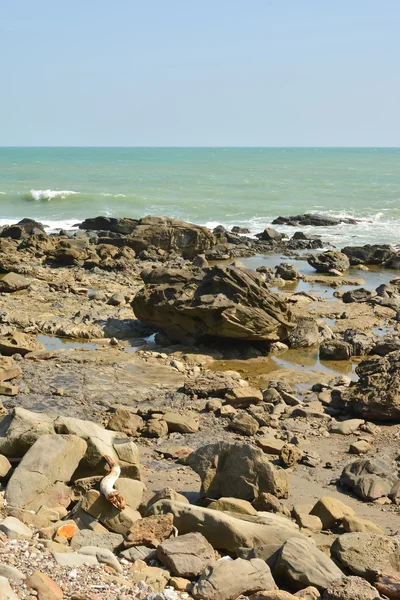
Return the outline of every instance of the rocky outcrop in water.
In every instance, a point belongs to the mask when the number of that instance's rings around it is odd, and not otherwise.
[[[293,216],[285,216],[287,217],[280,216],[273,220],[272,224],[295,226],[335,226],[342,223],[351,224],[356,224],[357,220],[349,218],[340,218],[330,217],[323,215],[306,213],[308,214]]]
[[[377,244],[373,245],[367,244],[363,246],[347,246],[342,249],[342,253],[346,254],[348,257],[352,266],[356,266],[361,264],[370,265],[381,265],[390,268],[398,268],[399,254],[392,246],[385,244]]]
[[[340,252],[334,251],[328,251],[323,253],[310,256],[307,260],[310,265],[319,272],[324,273],[331,273],[334,271],[342,273],[348,269],[350,265],[349,261],[346,255]]]
[[[146,285],[135,297],[132,304],[136,317],[148,324],[163,331],[170,340],[193,343],[210,338],[236,339],[246,341],[258,341],[273,342],[287,339],[294,326],[291,320],[291,315],[284,300],[267,288],[258,273],[243,268],[216,266],[199,271],[192,270],[170,271],[156,269],[142,274]]]

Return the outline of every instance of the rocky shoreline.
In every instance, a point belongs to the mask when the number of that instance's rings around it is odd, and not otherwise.
[[[77,230],[48,234],[41,224],[29,219],[0,229],[0,484],[0,598],[99,600],[104,598],[160,600],[210,600],[371,599],[400,597],[399,479],[400,393],[400,251],[387,245],[328,248],[320,238],[296,230],[290,239],[270,227],[253,238],[241,230],[210,229],[164,217],[145,217],[139,220],[98,217],[81,222]],[[101,482],[114,462],[121,472],[111,479],[119,499],[114,505]],[[313,214],[277,218],[276,222],[300,227],[320,220]]]

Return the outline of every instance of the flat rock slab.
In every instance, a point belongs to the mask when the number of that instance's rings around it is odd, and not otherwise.
[[[201,574],[206,567],[215,562],[215,554],[213,548],[203,535],[199,533],[190,533],[166,540],[157,547],[157,559],[176,575],[182,577],[195,577]]]

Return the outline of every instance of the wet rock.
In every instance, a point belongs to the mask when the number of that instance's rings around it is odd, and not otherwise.
[[[350,267],[350,263],[348,257],[344,254],[340,252],[336,251],[328,251],[323,253],[310,256],[307,260],[310,265],[320,273],[331,273],[333,270],[342,273]]]
[[[300,273],[298,269],[294,265],[287,263],[282,263],[276,266],[275,272],[276,276],[286,281],[294,281],[300,279]]]
[[[153,514],[166,514],[171,513],[180,535],[196,531],[202,533],[214,548],[235,552],[241,547],[249,548],[266,544],[274,546],[270,553],[275,553],[287,539],[294,537],[303,537],[292,522],[279,515],[269,515],[270,519],[261,523],[248,521],[224,512],[192,505],[164,500],[153,505],[149,511]]]
[[[359,380],[349,388],[343,395],[343,399],[351,411],[363,418],[374,420],[396,420],[400,418],[400,396],[398,392],[400,385],[400,351],[396,351],[381,358],[374,358],[368,359],[360,363],[356,369]]]
[[[7,381],[18,377],[22,375],[22,371],[20,366],[15,362],[13,358],[4,356],[0,356],[0,382]]]
[[[54,581],[47,575],[36,569],[27,579],[25,583],[28,589],[32,589],[36,591],[38,600],[62,600],[63,596],[63,592],[55,581]]]
[[[120,407],[122,408],[117,408],[108,423],[107,428],[114,431],[120,431],[124,433],[129,436],[135,435],[138,431],[144,427],[144,422],[142,418],[138,415],[131,412],[127,409]]]
[[[284,301],[276,294],[267,289],[256,272],[229,266],[225,267],[215,266],[195,274],[189,270],[176,272],[156,269],[146,278],[146,285],[135,297],[132,304],[136,317],[156,328],[165,332],[169,339],[185,343],[199,342],[208,338],[219,338],[238,339],[248,341],[268,341],[273,342],[285,340],[294,326],[291,320],[291,315]]]
[[[319,345],[321,338],[318,325],[315,319],[308,317],[302,317],[298,319],[296,327],[291,333],[289,337],[289,343],[291,348],[300,348],[311,347]]]
[[[193,468],[201,477],[202,484],[200,493],[202,497],[217,498],[223,496],[236,497],[251,501],[262,492],[272,493],[280,499],[288,496],[288,479],[286,474],[283,470],[273,466],[266,458],[261,450],[246,444],[219,442],[201,447],[190,455],[187,460],[187,464]]]
[[[355,576],[348,576],[350,577],[345,577],[331,584],[322,596],[322,600],[379,600],[380,596],[376,589],[369,584],[366,580]]]
[[[226,560],[219,560],[214,566],[210,566],[205,569],[197,583],[193,587],[192,594],[195,599],[208,600],[235,600],[242,594],[250,594],[262,590],[276,589],[276,585],[271,574],[269,567],[265,562],[259,559],[253,559],[249,561],[238,558],[232,561]]]
[[[262,241],[274,242],[281,241],[283,237],[283,234],[272,228],[268,227],[264,229],[264,231],[255,235]]]
[[[11,356],[15,354],[19,354],[23,356],[30,352],[35,352],[45,350],[45,346],[33,336],[17,332],[15,332],[0,336],[0,353],[6,356]]]
[[[242,435],[249,436],[255,435],[259,429],[259,425],[257,421],[250,414],[244,413],[236,416],[231,422],[229,428],[234,431]]]
[[[333,557],[338,560],[340,564],[354,574],[373,582],[379,572],[387,574],[395,574],[399,572],[400,568],[400,540],[396,537],[392,537],[370,533],[345,533],[337,538],[333,544],[331,549]]]
[[[342,360],[349,360],[352,354],[352,348],[350,344],[346,342],[337,340],[331,340],[321,345],[320,350],[320,360],[331,360],[335,361]]]
[[[0,278],[0,293],[10,293],[18,291],[25,289],[29,287],[30,283],[25,277],[16,273],[10,272]]]
[[[398,480],[396,471],[391,467],[382,461],[371,459],[361,458],[349,464],[344,468],[340,478],[340,484],[353,490],[355,494],[364,500],[373,501],[377,499],[390,494],[392,489]]]
[[[275,567],[273,571],[276,580],[284,582],[289,588],[295,591],[299,590],[307,586],[313,586],[320,590],[325,590],[332,583],[343,576],[342,572],[330,558],[313,544],[311,540],[306,538],[302,539],[290,539],[283,545]]]
[[[372,297],[376,295],[376,294],[367,289],[363,288],[357,288],[359,289],[345,291],[342,297],[342,302],[347,303],[361,303],[368,302]]]
[[[189,533],[165,541],[157,547],[157,559],[168,569],[177,576],[186,577],[195,577],[201,574],[207,566],[215,562],[215,554],[213,548],[209,543],[204,536],[199,533]]]
[[[284,217],[280,216],[273,220],[271,224],[278,224],[294,226],[335,226],[341,223],[351,224],[355,224],[358,222],[354,219],[348,218],[337,218],[324,215],[307,213],[302,215]]]
[[[42,435],[25,455],[11,477],[6,489],[5,498],[8,504],[12,506],[37,510],[43,505],[52,506],[63,505],[67,506],[70,501],[70,494],[69,489],[65,484],[70,481],[72,476],[80,461],[85,454],[87,447],[85,441],[76,436]]]
[[[368,244],[363,246],[348,246],[342,249],[342,252],[349,258],[351,265],[357,266],[361,264],[376,265],[382,265],[391,260],[395,255],[393,248],[389,245],[370,245]]]

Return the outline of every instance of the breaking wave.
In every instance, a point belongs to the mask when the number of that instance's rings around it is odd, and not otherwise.
[[[60,198],[64,199],[69,196],[79,194],[79,192],[68,190],[53,190],[49,189],[45,190],[39,190],[31,189],[29,193],[28,198],[36,201],[48,201],[52,200],[56,198]]]

